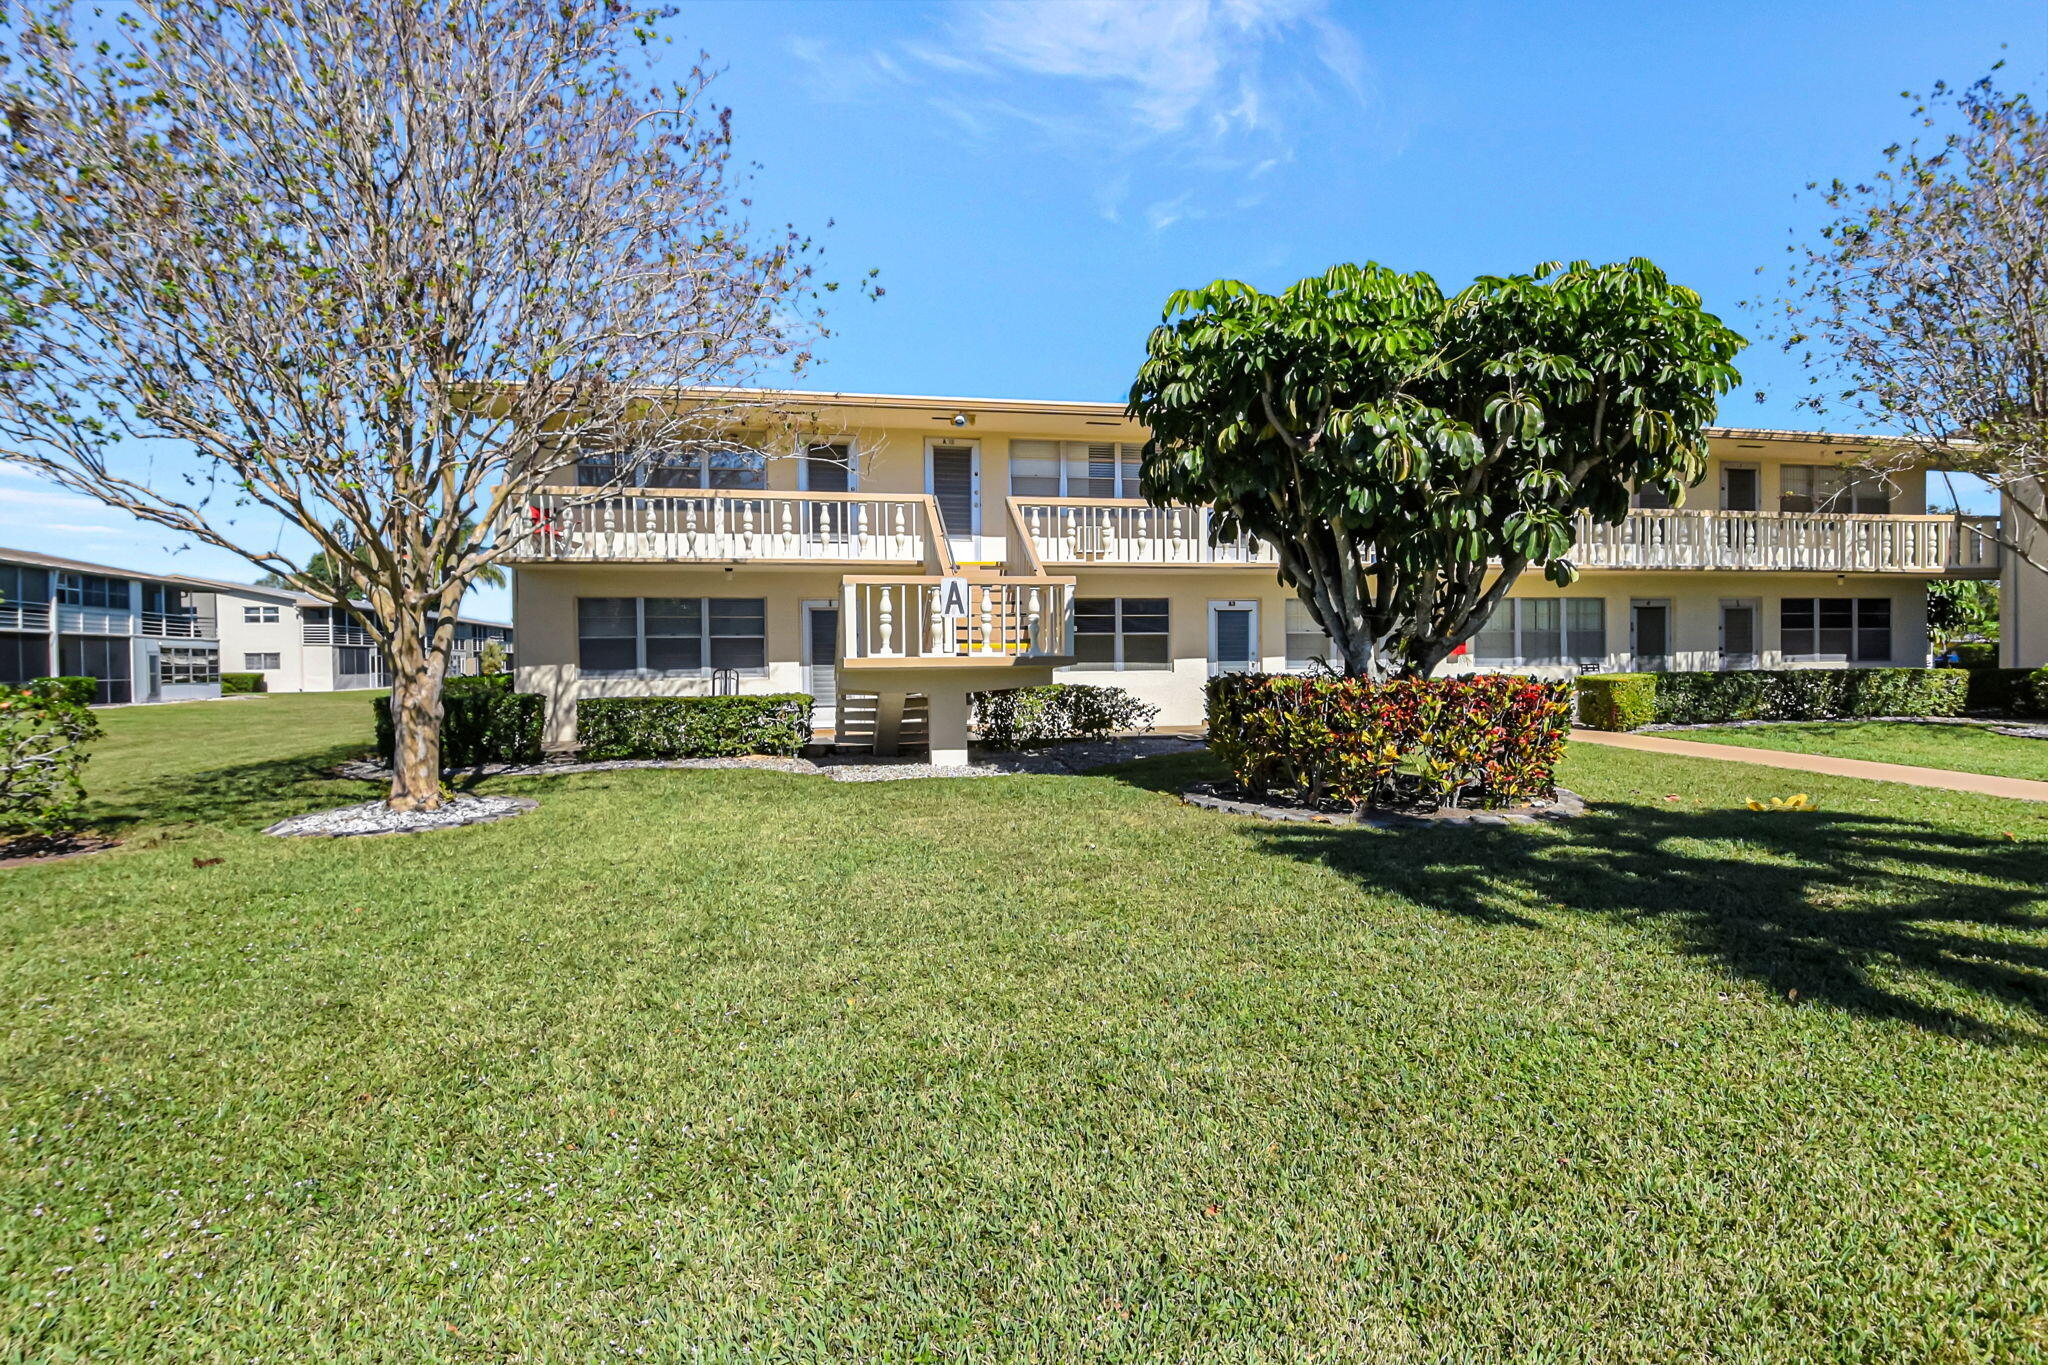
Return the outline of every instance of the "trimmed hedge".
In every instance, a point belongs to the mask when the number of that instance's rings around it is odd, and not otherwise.
[[[1649,673],[1583,674],[1577,680],[1577,722],[1586,728],[1607,731],[1630,731],[1654,722],[1656,716],[1657,676]]]
[[[83,706],[95,704],[98,696],[98,679],[90,676],[62,675],[34,678],[27,685],[27,690],[36,696]]]
[[[588,760],[734,757],[753,755],[795,756],[810,741],[813,698],[805,693],[700,697],[603,698],[583,699],[576,705],[579,757]]]
[[[976,693],[971,697],[973,722],[984,744],[993,749],[1009,750],[1076,739],[1096,739],[1121,731],[1149,731],[1160,708],[1141,701],[1121,687],[1076,684],[1053,684]]]
[[[1375,682],[1357,677],[1241,674],[1213,678],[1206,692],[1210,747],[1241,785],[1255,792],[1279,792],[1314,805],[1506,805],[1554,795],[1554,770],[1569,735],[1571,684],[1499,674]]]
[[[220,677],[221,692],[224,696],[262,693],[267,692],[267,680],[261,672],[221,672]]]
[[[1993,668],[1998,667],[1999,643],[1995,641],[1968,641],[1954,644],[1951,648],[1957,657],[1957,666],[1968,669]]]
[[[533,763],[541,761],[545,701],[540,695],[513,692],[511,675],[450,678],[443,687],[442,762],[446,768],[473,768],[489,763]],[[387,764],[394,758],[395,740],[388,696],[372,700],[378,753]]]
[[[1648,677],[1653,681],[1655,722],[1665,724],[1706,724],[1750,720],[1818,720],[1875,716],[1955,716],[1965,710],[1970,684],[1967,672],[1954,669],[1874,668],[1860,669],[1743,670],[1676,672],[1648,675],[1582,675],[1580,721],[1589,728],[1625,729],[1643,725],[1639,707],[1624,711],[1603,707],[1600,696],[1612,689],[1612,680]]]

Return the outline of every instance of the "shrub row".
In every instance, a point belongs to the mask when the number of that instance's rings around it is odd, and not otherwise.
[[[1354,677],[1244,674],[1213,678],[1208,686],[1207,711],[1210,747],[1240,784],[1255,792],[1277,792],[1311,803],[1496,806],[1549,797],[1554,793],[1554,770],[1568,737],[1571,685],[1500,674],[1401,680],[1380,684]]]
[[[263,673],[257,672],[222,672],[219,676],[223,696],[263,693],[267,691],[267,681]]]
[[[580,757],[589,760],[667,758],[731,757],[758,754],[794,756],[810,741],[813,698],[804,693],[705,697],[602,698],[581,700],[577,708],[577,731]]]
[[[62,694],[66,689],[41,687],[42,683],[67,680],[40,679],[26,687],[0,686],[0,835],[48,837],[68,832],[80,822],[84,799],[82,770],[89,755],[85,746],[101,734],[97,718],[84,703]],[[85,679],[90,696],[92,679]]]
[[[984,744],[993,749],[1010,750],[1075,739],[1098,739],[1116,732],[1149,731],[1160,709],[1117,687],[1074,684],[1053,684],[972,694],[973,723]]]
[[[543,698],[537,694],[513,692],[511,675],[450,678],[443,688],[442,760],[445,767],[468,768],[490,763],[531,763],[541,761],[544,712]],[[373,699],[377,750],[386,764],[392,761],[396,746],[388,697]]]
[[[1631,730],[1647,723],[1698,724],[1753,720],[1815,720],[1873,716],[1955,716],[1965,710],[1969,681],[1961,670],[1875,668],[1867,669],[1744,670],[1680,672],[1656,674],[1587,674],[1578,679],[1578,720],[1589,729]]]

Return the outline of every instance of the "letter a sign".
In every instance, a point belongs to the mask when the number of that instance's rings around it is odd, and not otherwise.
[[[942,579],[938,591],[939,605],[937,614],[944,618],[949,639],[958,622],[970,616],[968,584],[964,577],[947,577]]]

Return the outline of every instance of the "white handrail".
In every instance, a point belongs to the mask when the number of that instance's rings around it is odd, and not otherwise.
[[[1901,516],[1669,509],[1632,511],[1622,524],[1606,524],[1582,514],[1577,520],[1572,558],[1581,568],[1666,569],[1676,568],[1939,573],[1995,569],[1999,562],[1996,517]]]
[[[843,580],[843,658],[850,660],[981,660],[995,663],[1072,655],[1073,587],[1071,580],[1016,578],[969,580],[965,614],[942,616],[942,577],[884,578],[849,576]]]
[[[923,496],[845,495],[719,490],[643,490],[599,495],[541,492],[514,510],[510,532],[522,538],[515,558],[545,561],[656,560],[660,561],[795,560],[923,562],[930,537]]]
[[[1092,499],[1016,499],[1026,533],[1045,563],[1182,564],[1271,564],[1276,559],[1270,547],[1247,536],[1219,543],[1212,539],[1212,514],[1208,508],[1158,507],[1140,501]]]

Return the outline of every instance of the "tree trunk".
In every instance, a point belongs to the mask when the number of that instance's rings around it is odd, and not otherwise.
[[[400,612],[392,623],[390,654],[392,681],[390,706],[394,735],[393,778],[388,804],[394,811],[431,811],[441,807],[441,767],[442,688],[447,665],[446,654],[432,646],[423,614]]]

